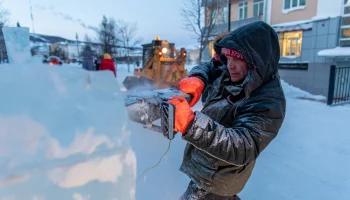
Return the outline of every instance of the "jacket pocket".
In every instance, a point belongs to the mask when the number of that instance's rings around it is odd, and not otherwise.
[[[192,162],[194,166],[194,168],[190,170],[194,170],[194,173],[197,174],[197,178],[203,183],[208,184],[206,185],[211,185],[212,180],[214,175],[218,168],[217,165],[217,160],[204,152],[196,148],[194,148],[192,154]]]

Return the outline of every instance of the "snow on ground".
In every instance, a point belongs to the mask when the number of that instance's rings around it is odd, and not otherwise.
[[[282,87],[286,96],[290,98],[299,98],[312,99],[322,101],[328,99],[324,96],[320,95],[313,95],[308,92],[304,91],[289,84],[282,80],[281,83],[282,83]]]
[[[350,106],[346,105],[342,106],[330,107],[321,102],[298,99],[302,97],[316,99],[323,99],[323,97],[315,96],[284,83],[282,85],[287,97],[287,111],[285,121],[277,137],[258,159],[257,164],[250,179],[245,188],[239,196],[243,199],[256,200],[260,199],[279,200],[307,200],[334,199],[345,200],[350,199],[350,174],[348,170],[350,166],[350,131]],[[136,183],[136,189],[130,193],[135,192],[136,200],[177,200],[186,189],[189,181],[188,177],[179,171],[186,143],[178,134],[172,142],[168,153],[157,167],[148,171],[142,179]],[[128,121],[123,130],[130,133],[130,145],[136,157],[136,175],[137,179],[148,168],[157,163],[167,148],[169,143],[160,133],[153,132],[136,123]],[[54,155],[61,156],[70,155],[69,151],[75,153],[77,149],[86,152],[90,152],[88,147],[103,144],[107,147],[111,145],[107,137],[96,138],[96,134],[87,134],[71,136],[71,145],[57,145]],[[73,198],[84,197],[91,199],[96,199],[80,187],[73,186],[81,184],[83,180],[72,182],[68,181],[65,176],[61,177],[67,171],[57,170],[51,174],[50,180],[59,185],[74,187],[69,190]],[[86,188],[92,192],[97,191],[117,191],[116,186],[96,185],[104,181],[109,183],[113,182],[109,176],[115,177],[119,175],[118,168],[114,170],[106,170],[104,176],[92,177],[86,175],[95,185],[87,184]],[[125,76],[132,75],[133,65],[129,74],[126,64],[117,64],[117,82],[110,81],[102,86],[108,91],[114,87],[119,87],[121,91],[120,95],[125,95],[122,84]],[[80,170],[87,170],[91,172],[105,170],[102,165],[95,161],[86,163],[84,168],[72,168],[68,174],[84,177]],[[65,64],[54,71],[57,72],[62,69],[77,73],[81,70],[81,65],[75,64],[69,65]],[[101,118],[106,119],[114,119],[117,125],[123,117],[118,109],[115,114]],[[91,101],[102,99],[105,92],[101,92],[95,96],[90,96]],[[120,158],[114,157],[103,161],[107,165]],[[23,176],[14,180],[26,181],[29,177]],[[200,101],[193,110],[201,110]],[[103,106],[106,101],[100,101],[96,106]],[[36,91],[35,95],[45,94],[40,90]],[[86,146],[86,141],[94,143]],[[104,73],[106,79],[110,73]],[[30,95],[30,89],[24,94]],[[93,109],[100,114],[99,109]],[[99,120],[98,114],[94,119]],[[79,118],[74,120],[82,122]],[[187,66],[188,70],[193,66]],[[63,102],[55,102],[59,105]],[[32,139],[29,137],[24,141]],[[69,74],[65,74],[73,79]],[[110,108],[112,112],[114,108]]]

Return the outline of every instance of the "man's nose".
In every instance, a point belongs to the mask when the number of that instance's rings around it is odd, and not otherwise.
[[[237,68],[236,67],[236,63],[231,61],[228,65],[228,68],[233,69]]]

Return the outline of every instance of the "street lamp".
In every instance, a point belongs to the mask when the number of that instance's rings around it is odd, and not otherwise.
[[[79,58],[79,47],[78,38],[78,34],[76,32],[76,38],[77,48],[77,52]]]

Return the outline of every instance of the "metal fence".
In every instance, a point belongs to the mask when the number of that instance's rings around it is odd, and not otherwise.
[[[329,87],[327,104],[330,105],[334,105],[346,103],[350,103],[350,66],[346,67],[337,67],[334,65],[332,65],[330,71]]]

